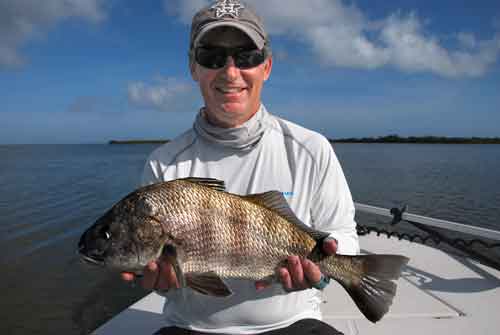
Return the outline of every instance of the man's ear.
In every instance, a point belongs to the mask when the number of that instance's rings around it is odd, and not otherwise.
[[[189,64],[190,71],[192,79],[197,82],[198,80],[198,75],[196,71],[196,67],[197,65],[194,60],[195,59],[190,59]]]
[[[264,81],[266,81],[270,76],[272,68],[272,56],[269,56],[266,60],[264,64]]]

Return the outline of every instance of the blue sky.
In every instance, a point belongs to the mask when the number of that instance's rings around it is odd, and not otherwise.
[[[249,1],[263,17],[271,35],[274,57],[273,72],[264,89],[263,101],[271,112],[320,132],[331,138],[388,135],[500,136],[500,2],[491,0],[463,1],[454,0],[428,1],[409,0],[376,2],[367,0],[255,0]],[[129,0],[0,0],[0,144],[19,143],[102,143],[112,139],[139,139],[172,138],[190,126],[202,101],[197,87],[189,76],[187,60],[189,21],[196,8],[210,2],[202,0],[133,1]]]

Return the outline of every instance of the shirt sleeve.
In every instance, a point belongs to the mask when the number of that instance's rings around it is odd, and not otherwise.
[[[329,233],[331,237],[338,241],[338,254],[353,255],[358,254],[360,249],[355,220],[355,209],[351,194],[345,177],[339,162],[329,142],[325,138],[321,146],[321,152],[317,158],[317,168],[316,191],[312,199],[311,216],[314,228]]]

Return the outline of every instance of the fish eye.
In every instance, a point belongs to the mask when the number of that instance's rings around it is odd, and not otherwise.
[[[110,232],[106,230],[102,230],[101,233],[102,238],[106,239],[104,240],[109,240],[111,238],[111,234]]]

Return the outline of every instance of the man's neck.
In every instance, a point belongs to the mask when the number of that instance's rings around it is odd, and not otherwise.
[[[217,118],[215,114],[210,112],[205,108],[202,112],[206,120],[212,125],[221,128],[235,128],[240,126],[249,120],[258,112],[259,108],[258,108],[251,114],[244,117],[238,118],[231,117],[226,120],[223,120],[219,118]]]

